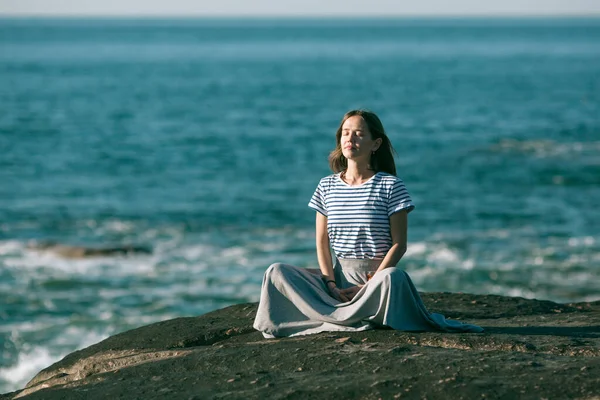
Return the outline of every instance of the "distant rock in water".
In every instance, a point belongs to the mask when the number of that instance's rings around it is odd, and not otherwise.
[[[27,244],[27,248],[35,250],[51,252],[66,258],[81,258],[98,257],[118,255],[143,254],[152,254],[152,248],[147,246],[124,245],[95,247],[85,246],[65,245],[50,241],[38,242],[34,241]]]

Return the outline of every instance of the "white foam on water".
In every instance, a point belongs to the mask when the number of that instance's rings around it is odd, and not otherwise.
[[[259,230],[254,234],[259,237],[276,237],[278,238],[283,237],[292,237],[302,239],[314,238],[315,234],[314,229],[297,229],[294,227],[284,227],[282,228],[268,228]]]
[[[113,220],[109,220],[102,224],[100,229],[105,232],[116,233],[132,232],[136,230],[136,224],[130,221]]]
[[[170,314],[166,314],[158,316],[156,315],[152,316],[148,315],[141,315],[137,314],[135,315],[122,317],[123,321],[130,326],[143,326],[162,321],[170,320],[182,316],[180,315]]]
[[[507,229],[493,229],[495,230],[484,231],[486,232],[481,232],[481,236],[484,237],[489,237],[501,239],[509,238],[511,234],[511,231]]]
[[[504,272],[516,270],[514,269],[518,267],[516,262],[500,262],[495,264],[495,270]]]
[[[591,302],[600,301],[600,294],[596,294],[598,295],[587,295],[577,301],[586,302]]]
[[[426,256],[427,263],[458,263],[459,257],[457,253],[453,251],[446,247],[442,247],[434,250]]]
[[[220,255],[222,257],[234,261],[242,261],[246,263],[248,262],[248,249],[244,247],[240,246],[231,247],[227,248],[221,250]]]
[[[475,260],[471,258],[469,258],[465,260],[460,264],[462,270],[471,270],[475,268]]]
[[[432,266],[436,269],[446,270],[451,269],[469,270],[476,268],[476,260],[472,258],[462,258],[459,252],[450,248],[440,239],[436,239],[433,243],[423,242],[416,242],[408,245],[407,251],[404,256],[407,259],[420,259],[425,261],[428,265]]]
[[[540,298],[544,297],[539,294],[527,289],[521,288],[508,287],[501,284],[491,282],[486,284],[483,290],[478,290],[478,293],[487,294],[492,294],[505,296],[516,297],[520,297],[529,299]]]
[[[420,285],[428,278],[435,277],[444,274],[444,270],[437,269],[430,266],[420,268],[416,269],[412,269],[409,271],[407,271],[411,279],[415,281],[415,284]]]
[[[47,349],[43,347],[33,347],[30,351],[20,353],[16,363],[12,366],[5,368],[0,368],[0,383],[3,383],[1,392],[18,390],[24,387],[26,383],[34,377],[36,373],[65,356],[53,357]]]
[[[168,262],[168,258],[182,258],[189,263],[188,268],[194,269],[197,263],[203,265],[205,269],[216,267],[221,268],[226,267],[231,271],[232,268],[237,268],[241,271],[248,271],[260,269],[265,269],[268,265],[277,260],[281,260],[284,252],[289,248],[298,242],[294,238],[283,241],[277,241],[257,240],[255,235],[249,241],[243,245],[237,245],[225,247],[221,247],[202,244],[187,245],[173,249],[163,256],[163,263]],[[284,257],[290,258],[290,254]]]
[[[31,346],[25,345],[19,353],[17,360],[13,365],[4,368],[0,368],[0,393],[14,391],[23,388],[37,373],[61,359],[71,352],[87,347],[100,341],[108,337],[108,333],[101,334],[97,332],[92,332],[76,327],[68,327],[60,336],[55,338],[46,346]],[[77,346],[57,353],[51,352],[49,348],[63,347],[66,346],[70,347],[77,342]]]
[[[407,257],[413,257],[424,254],[426,252],[427,248],[427,244],[424,242],[414,242],[416,243],[412,243],[408,244],[406,252],[404,256]]]
[[[26,249],[20,256],[10,257],[3,260],[4,265],[19,271],[26,270],[42,270],[56,271],[70,275],[97,276],[105,276],[108,272],[114,276],[141,275],[145,276],[153,272],[154,268],[151,255],[104,257],[97,257],[81,259],[71,259],[62,257],[49,251],[42,251]]]
[[[517,288],[511,287],[509,288],[505,287],[500,290],[499,294],[506,296],[515,297],[521,297],[531,299],[540,298],[540,294],[530,290],[526,289]]]
[[[20,256],[25,248],[24,243],[14,240],[9,240],[7,241],[0,241],[0,256]]]
[[[35,221],[14,221],[16,222],[6,223],[0,224],[0,231],[7,232],[14,231],[22,229],[29,229],[34,230],[40,226],[40,223]]]
[[[541,158],[559,156],[572,156],[584,154],[592,154],[600,151],[600,141],[592,142],[559,142],[552,140],[526,140],[504,139],[494,146],[495,149],[499,149],[505,151],[512,151],[531,154]]]
[[[196,244],[194,245],[189,245],[183,246],[173,251],[175,254],[180,255],[188,261],[206,260],[205,259],[215,255],[219,251],[215,247],[203,244]]]
[[[79,327],[72,326],[68,326],[61,334],[53,340],[53,345],[71,345],[74,341],[79,342],[76,350],[84,348],[101,341],[110,336],[109,332],[113,330],[111,326],[107,326],[103,327],[103,334],[95,331],[88,331]]]
[[[170,259],[179,259],[183,258],[186,261],[180,262],[180,267],[193,272],[198,270],[203,271],[215,267],[221,268],[225,267],[230,269],[237,266],[247,269],[254,266],[261,257],[256,255],[256,251],[246,246],[234,246],[222,248],[201,244],[189,245],[180,248],[174,249],[167,254],[163,254],[162,259],[163,264],[167,263],[171,264]]]
[[[89,346],[102,340],[109,336],[108,331],[102,334],[77,327],[67,325],[68,321],[63,321],[64,326],[69,326],[59,335],[49,339],[47,346],[32,345],[24,341],[23,333],[27,333],[21,328],[28,328],[32,330],[43,331],[48,324],[38,323],[28,327],[24,324],[18,327],[12,324],[11,341],[20,347],[17,359],[12,365],[0,369],[0,392],[13,391],[21,388],[40,371],[72,352]],[[53,326],[62,322],[55,320]],[[62,349],[54,352],[50,349]]]
[[[46,329],[51,328],[57,324],[68,320],[65,318],[60,319],[58,318],[53,318],[52,320],[46,319],[42,321],[33,322],[29,321],[9,323],[5,323],[0,326],[0,332],[10,332],[14,333],[18,335],[25,333],[32,332],[37,332],[42,331]]]
[[[566,297],[568,301],[575,300],[571,297],[577,297],[577,301],[585,301],[580,299],[585,297],[599,299],[600,295],[599,287],[600,289],[600,275],[589,271],[571,270],[567,267],[562,267],[558,266],[550,269],[546,271],[542,270],[535,270],[531,279],[537,283],[549,288],[550,294],[556,293],[558,297]],[[591,296],[583,293],[593,293]]]
[[[575,237],[569,238],[568,243],[569,247],[589,247],[593,246],[596,242],[595,238],[591,236],[587,236],[583,237]]]
[[[441,268],[448,268],[451,264],[457,266],[466,260],[461,260],[458,252],[449,248],[444,244],[436,241],[436,243],[418,242],[409,244],[404,257],[408,259],[412,258],[425,260],[429,264],[436,265]]]

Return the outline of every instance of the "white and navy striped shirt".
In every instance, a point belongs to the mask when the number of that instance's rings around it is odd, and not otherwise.
[[[414,206],[402,180],[390,174],[383,172],[378,172],[369,181],[357,186],[350,186],[342,180],[339,173],[328,176],[321,180],[310,201],[309,206],[327,217],[328,234],[331,246],[337,258],[356,259],[383,259],[392,245],[389,218],[392,214],[401,210],[413,211]]]

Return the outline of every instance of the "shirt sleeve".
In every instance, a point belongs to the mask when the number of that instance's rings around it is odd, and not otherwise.
[[[308,204],[309,207],[326,216],[328,216],[325,201],[325,195],[323,185],[323,180],[321,180]]]
[[[391,189],[389,194],[388,205],[388,216],[392,216],[391,215],[402,210],[406,210],[408,213],[414,209],[415,207],[409,194],[405,186],[403,181],[401,179],[397,179],[394,183]]]

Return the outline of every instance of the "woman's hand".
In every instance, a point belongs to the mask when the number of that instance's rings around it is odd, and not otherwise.
[[[328,290],[332,297],[341,302],[347,302],[351,300],[344,294],[342,292],[333,282],[328,282],[327,285]]]
[[[354,286],[344,289],[340,290],[340,294],[351,300],[355,297],[358,292],[362,289],[363,285],[358,285],[360,286]]]

